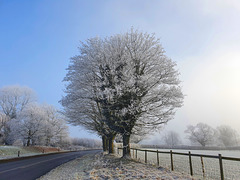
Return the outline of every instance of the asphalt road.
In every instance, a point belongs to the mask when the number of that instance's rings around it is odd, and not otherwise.
[[[97,153],[101,151],[102,150],[89,150],[87,151],[83,151],[64,153],[50,155],[38,157],[34,157],[29,159],[25,159],[11,162],[1,163],[0,166],[0,180],[34,180],[45,174],[51,170],[62,164],[74,159],[77,158],[81,157],[87,154]]]

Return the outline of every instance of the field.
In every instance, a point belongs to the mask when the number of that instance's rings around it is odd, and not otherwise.
[[[29,147],[15,146],[0,146],[0,159],[4,159],[18,157],[18,151],[20,151],[20,156],[28,156],[35,155],[43,153],[54,152],[58,151],[58,149],[57,148],[47,147],[33,146]]]
[[[149,180],[158,180],[162,179],[169,180],[179,179],[184,180],[192,180],[191,176],[176,172],[176,171],[172,172],[167,170],[163,168],[160,169],[147,164],[141,163],[135,161],[123,159],[119,156],[102,153],[96,154],[90,154],[74,160],[59,166],[37,180],[66,180],[64,179],[73,180],[87,180],[91,179],[102,180],[130,180],[134,179]]]
[[[201,162],[201,158],[192,156],[193,176],[197,178],[214,179],[220,179],[220,172],[219,159],[215,158],[211,158],[203,157]],[[240,175],[240,161],[223,160],[223,170],[225,179],[239,179]],[[174,171],[176,171],[190,174],[189,156],[173,154],[173,163]],[[240,158],[240,151],[223,151],[195,150],[191,150],[191,154],[195,154],[212,155],[217,156],[220,154],[225,157],[231,157]],[[159,153],[159,166],[171,169],[171,159],[170,154],[163,153]],[[157,153],[147,152],[147,163],[157,165]],[[137,159],[142,162],[145,162],[145,151],[137,151]],[[173,152],[189,153],[187,150],[175,150]],[[136,151],[131,150],[131,154],[133,158],[136,158]],[[166,152],[170,152],[170,149],[157,149],[160,151]],[[151,150],[157,150],[155,149],[148,149]]]

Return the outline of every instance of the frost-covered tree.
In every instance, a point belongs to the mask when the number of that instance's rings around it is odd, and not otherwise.
[[[164,51],[159,41],[155,36],[133,30],[131,32],[112,36],[103,40],[99,38],[89,39],[86,43],[82,43],[80,50],[80,55],[71,59],[71,63],[68,69],[69,71],[65,79],[69,83],[66,90],[67,96],[62,100],[67,116],[71,117],[70,114],[76,114],[80,111],[78,104],[83,104],[84,101],[90,101],[96,103],[102,118],[99,118],[100,121],[107,125],[108,128],[117,133],[122,135],[123,139],[123,156],[129,157],[130,153],[130,148],[129,143],[131,134],[145,134],[158,129],[160,125],[166,123],[173,118],[176,108],[182,107],[183,96],[179,84],[178,73],[175,63],[165,55]],[[82,124],[86,120],[82,117],[71,120]]]
[[[72,145],[77,146],[81,146],[91,148],[100,148],[102,144],[101,145],[101,141],[93,139],[85,138],[72,138]]]
[[[102,80],[99,87],[104,91],[102,94],[103,114],[107,117],[106,122],[109,127],[119,133],[123,136],[123,154],[127,156],[130,154],[130,146],[129,148],[130,135],[135,133],[133,131],[151,132],[158,129],[160,125],[169,121],[173,116],[177,107],[181,107],[183,98],[181,90],[179,86],[178,73],[175,68],[176,64],[165,56],[163,49],[158,39],[151,35],[132,30],[131,32],[120,35],[113,36],[105,40],[105,51],[103,57],[103,62],[99,73]]]
[[[207,145],[212,144],[213,142],[214,137],[215,133],[214,129],[210,126],[204,123],[199,123],[195,126],[191,126],[193,125],[188,126],[186,130],[185,131],[186,134],[188,134],[187,138],[194,144],[199,144],[204,147]]]
[[[91,132],[97,133],[102,139],[103,152],[109,150],[109,153],[113,153],[114,148],[113,147],[113,143],[115,135],[116,137],[116,132],[112,131],[106,124],[103,120],[104,118],[101,113],[101,110],[100,105],[97,101],[93,100],[92,101],[92,96],[88,96],[89,91],[86,90],[86,93],[82,92],[83,97],[80,96],[80,97],[76,95],[76,93],[75,88],[80,87],[87,87],[83,85],[81,86],[72,87],[68,89],[68,93],[69,93],[66,97],[61,100],[62,105],[65,107],[64,110],[64,115],[68,117],[68,122],[76,126],[80,125],[84,127]],[[81,81],[79,82],[83,82],[85,81]]]
[[[181,144],[181,140],[179,134],[173,131],[170,131],[166,133],[164,137],[164,141],[167,146],[174,147],[180,144]]]
[[[36,100],[36,96],[33,90],[27,87],[23,86],[13,85],[15,86],[7,86],[0,89],[0,139],[1,143],[10,144],[17,140],[23,141],[27,145],[37,144],[42,145],[50,145],[62,144],[68,137],[68,133],[66,124],[62,115],[60,115],[54,107],[47,105],[39,105],[34,103]]]
[[[0,89],[0,108],[1,112],[12,119],[17,117],[17,113],[22,111],[28,104],[35,101],[35,94],[32,89],[29,88],[24,86],[12,85],[14,86],[6,86]]]
[[[223,125],[218,127],[217,128],[217,132],[219,143],[225,146],[226,147],[236,146],[239,145],[239,135],[236,130],[235,130],[229,126],[225,125]]]
[[[113,152],[113,145],[114,137],[116,136],[116,132],[110,129],[106,124],[104,120],[105,118],[102,113],[102,107],[98,96],[96,84],[98,83],[96,78],[90,74],[93,73],[92,66],[94,65],[94,61],[92,65],[89,62],[78,60],[78,56],[71,59],[71,62],[68,68],[68,72],[64,80],[65,81],[69,82],[69,83],[65,91],[67,95],[60,101],[64,108],[63,114],[68,118],[68,122],[76,126],[80,125],[84,127],[91,132],[95,132],[102,137],[103,149],[104,151],[109,150],[109,154]]]
[[[4,130],[6,126],[7,121],[8,123],[9,118],[4,114],[0,112],[0,142],[1,144],[4,143],[4,136],[5,138]]]
[[[32,105],[28,106],[21,112],[16,120],[15,127],[13,127],[15,134],[20,135],[24,141],[24,144],[26,144],[26,146],[35,145],[37,140],[42,134],[43,128],[44,130],[45,113],[43,109],[40,105],[34,104],[30,104]]]
[[[15,85],[11,85],[13,86],[7,86],[0,88],[0,113],[5,115],[4,116],[4,124],[2,124],[1,131],[3,138],[3,143],[9,144],[8,143],[8,139],[12,139],[9,136],[10,132],[11,133],[9,125],[12,124],[10,121],[17,118],[17,116],[20,112],[24,110],[25,107],[36,100],[36,96],[33,90],[27,87],[23,86]]]
[[[12,142],[21,140],[25,146],[35,145],[58,146],[62,146],[64,142],[68,142],[68,129],[65,122],[64,118],[53,106],[47,105],[32,104],[27,106],[23,111],[19,113],[17,118],[12,120],[9,126],[11,130],[10,136],[8,136],[12,138],[8,141]]]
[[[48,146],[57,144],[59,143],[68,137],[68,128],[66,125],[65,119],[63,115],[58,112],[56,108],[50,105],[45,104],[45,105],[42,106],[44,113],[44,123],[43,125],[44,127],[42,131],[43,137],[42,135],[42,140],[44,144],[44,145]]]

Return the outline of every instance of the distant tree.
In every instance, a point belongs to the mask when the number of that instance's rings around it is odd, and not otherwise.
[[[10,121],[14,119],[16,119],[18,114],[25,109],[25,107],[36,100],[36,96],[32,89],[29,88],[24,86],[12,85],[14,86],[6,86],[2,88],[0,88],[0,113],[5,115],[4,116],[4,122],[2,125],[1,129],[1,133],[3,137],[3,143],[9,144],[8,139],[12,138],[8,137],[11,132],[10,129],[9,125],[12,124]]]
[[[21,135],[27,147],[28,146],[33,145],[35,144],[37,139],[42,135],[42,130],[43,132],[44,126],[45,116],[44,111],[42,107],[36,104],[32,104],[32,105],[25,108],[21,113],[16,120],[15,126],[16,125],[18,126],[16,127],[15,128],[15,134]]]
[[[61,114],[58,112],[56,108],[50,105],[45,104],[45,105],[42,106],[44,113],[44,123],[43,125],[44,127],[42,131],[43,136],[44,145],[48,146],[57,144],[64,140],[64,139],[68,138],[68,127],[66,126],[65,117]]]
[[[235,130],[229,126],[225,125],[224,125],[217,127],[218,139],[220,143],[226,147],[236,146],[239,145],[239,135],[236,130]]]
[[[102,146],[101,141],[93,139],[87,138],[72,138],[72,145],[79,146],[81,146],[91,148],[100,148]]]
[[[31,103],[33,104],[28,105],[24,110],[19,113],[17,118],[10,121],[8,121],[12,123],[9,126],[11,130],[10,137],[9,141],[13,143],[13,142],[17,141],[22,140],[23,144],[27,146],[34,145],[57,146],[62,146],[63,142],[67,142],[69,137],[68,136],[68,129],[65,121],[63,116],[52,106],[46,104],[44,105],[35,104]]]
[[[181,140],[179,134],[173,131],[169,131],[169,132],[166,133],[168,134],[165,134],[164,138],[163,138],[166,145],[171,146],[169,147],[174,147],[180,144],[181,144]]]
[[[0,109],[2,113],[3,113],[11,119],[13,119],[17,117],[18,112],[20,112],[29,104],[35,101],[35,94],[33,90],[29,88],[24,86],[19,86],[16,85],[12,86],[7,86],[0,89]]]
[[[201,145],[201,146],[205,147],[205,146],[213,143],[214,135],[214,129],[210,126],[206,124],[202,123],[199,123],[195,126],[191,126],[193,125],[188,126],[186,130],[185,131],[186,134],[188,134],[187,138],[194,144],[196,143]]]
[[[4,136],[5,138],[4,130],[6,126],[6,124],[8,121],[8,117],[4,114],[0,112],[0,144],[4,143]]]

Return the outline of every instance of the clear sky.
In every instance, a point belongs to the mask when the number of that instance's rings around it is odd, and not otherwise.
[[[64,85],[62,81],[66,73],[66,69],[69,63],[69,58],[78,54],[77,47],[80,41],[84,41],[88,38],[98,36],[103,37],[127,31],[132,27],[155,34],[160,38],[168,56],[177,62],[181,77],[183,90],[186,95],[184,106],[178,110],[175,118],[166,126],[165,130],[173,130],[183,135],[186,125],[204,122],[214,127],[223,124],[229,124],[240,132],[240,19],[240,1],[234,0],[203,0],[199,1],[189,0],[157,0],[95,0],[88,1],[76,0],[0,0],[0,87],[17,84],[28,86],[35,90],[41,103],[45,102],[61,108],[58,102],[63,94]],[[96,137],[92,134],[87,134],[84,130],[70,127],[71,136],[86,137]],[[159,134],[152,138],[158,140]]]

